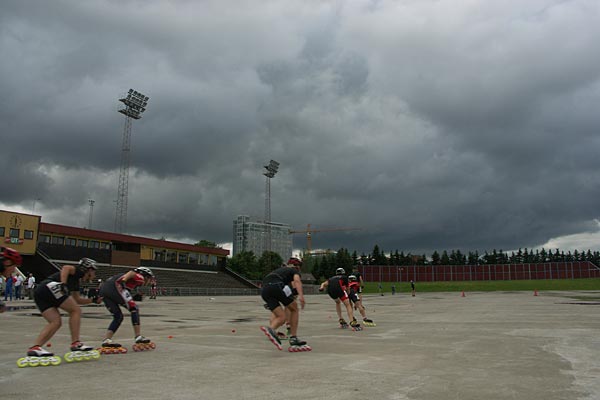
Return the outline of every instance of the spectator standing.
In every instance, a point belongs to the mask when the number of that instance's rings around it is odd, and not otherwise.
[[[14,290],[15,300],[21,300],[22,298],[22,291],[24,279],[22,275],[18,273],[17,273],[14,279]]]
[[[29,273],[28,276],[26,283],[26,287],[27,291],[28,299],[33,300],[33,293],[35,286],[35,278],[32,273]]]
[[[4,300],[7,301],[12,301],[13,299],[14,275],[12,274],[6,278],[5,291]]]
[[[414,281],[412,280],[410,281],[412,293],[412,297],[415,297],[416,293]]]

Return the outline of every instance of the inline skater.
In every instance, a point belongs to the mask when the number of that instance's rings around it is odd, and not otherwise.
[[[352,306],[350,303],[347,292],[349,284],[348,278],[343,268],[336,268],[336,275],[323,282],[319,287],[319,291],[324,291],[326,288],[328,295],[336,302],[336,311],[339,319],[340,327],[345,328],[349,325],[342,316],[341,304],[343,303],[346,308],[347,313],[350,320],[350,326],[355,330],[360,330],[362,329],[354,316]]]
[[[367,326],[375,326],[374,321],[368,318],[367,319],[365,307],[362,305],[362,301],[358,295],[360,288],[360,284],[357,279],[355,275],[348,276],[349,286],[349,291],[348,295],[351,302],[354,304],[354,308],[358,310],[363,318],[363,324]]]
[[[302,310],[305,306],[305,302],[300,272],[300,265],[293,263],[291,259],[288,263],[266,275],[262,283],[261,296],[271,313],[269,327],[261,326],[261,330],[278,349],[282,351],[281,341],[276,332],[278,328],[285,324],[287,319],[290,326],[290,333],[289,337],[290,351],[304,350],[308,351],[310,348],[305,341],[298,339],[297,334],[299,322],[299,311],[295,296],[297,296]]]
[[[38,336],[34,345],[28,349],[27,355],[42,357],[55,355],[40,346],[48,342],[59,329],[62,323],[59,307],[69,313],[69,325],[72,343],[70,347],[70,351],[92,351],[93,347],[85,345],[80,341],[81,305],[94,303],[99,304],[102,299],[97,296],[90,298],[82,298],[79,291],[81,282],[94,279],[97,268],[96,261],[89,258],[82,258],[77,266],[69,265],[64,265],[61,270],[49,276],[38,285],[34,292],[34,300],[38,308],[48,323]]]
[[[100,290],[100,294],[103,298],[105,306],[112,315],[113,319],[106,332],[102,343],[102,347],[114,347],[118,348],[123,347],[119,344],[114,342],[112,338],[120,326],[124,318],[120,306],[127,308],[131,316],[131,320],[134,332],[134,341],[136,345],[146,345],[151,344],[151,340],[141,335],[141,327],[140,322],[139,309],[131,294],[132,290],[143,285],[149,285],[154,278],[153,272],[148,267],[139,267],[130,271],[112,276],[105,281]]]
[[[13,249],[9,248],[3,248],[0,254],[0,274],[7,279],[12,279],[12,275],[15,271],[16,267],[22,265],[22,257],[19,252]],[[0,313],[4,311],[5,307],[4,303],[0,299]]]

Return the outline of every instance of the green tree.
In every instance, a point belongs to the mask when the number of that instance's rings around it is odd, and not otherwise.
[[[249,279],[257,280],[262,278],[259,272],[258,263],[256,257],[252,251],[244,251],[235,255],[231,258],[227,260],[227,267],[239,274]]]
[[[279,267],[283,264],[283,260],[279,254],[274,252],[265,251],[258,261],[258,268],[261,275],[260,280],[270,272]]]
[[[198,242],[194,244],[195,246],[212,248],[216,248],[218,247],[215,242],[213,242],[206,240],[203,239]]]

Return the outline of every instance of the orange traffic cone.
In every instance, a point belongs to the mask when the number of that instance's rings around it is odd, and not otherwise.
[[[462,290],[461,297],[466,297],[464,290],[463,292]]]
[[[538,296],[538,292],[536,288],[534,291],[534,296]]]

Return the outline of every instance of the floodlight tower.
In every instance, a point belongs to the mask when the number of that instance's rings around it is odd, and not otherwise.
[[[88,200],[89,204],[89,214],[88,225],[88,229],[92,229],[93,211],[95,200],[91,199]]]
[[[274,177],[278,170],[280,163],[271,159],[269,165],[263,167],[267,170],[263,174],[266,178],[265,208],[265,222],[266,232],[264,242],[265,240],[265,251],[271,251],[271,199],[270,180]]]
[[[121,233],[126,230],[127,220],[128,192],[128,184],[130,160],[130,153],[131,131],[132,119],[137,120],[141,118],[142,114],[145,110],[149,98],[141,93],[129,88],[127,96],[118,100],[126,106],[118,111],[126,116],[123,135],[121,161],[117,199],[116,204],[115,223],[114,232]]]

